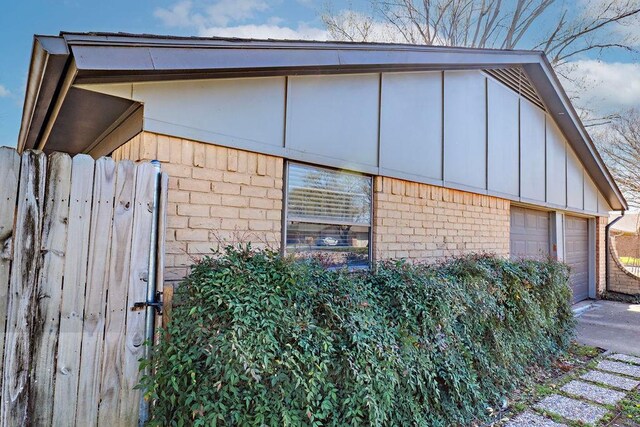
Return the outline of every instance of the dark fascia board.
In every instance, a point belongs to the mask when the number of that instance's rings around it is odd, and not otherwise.
[[[515,65],[523,66],[553,117],[585,165],[588,172],[613,209],[627,210],[627,203],[601,158],[562,87],[544,53],[536,51],[485,49],[433,46],[420,46],[400,44],[265,40],[223,38],[208,38],[138,35],[114,33],[61,33],[60,37],[46,38],[58,44],[61,37],[76,61],[77,71],[74,84],[174,80],[183,79],[341,73],[502,68]],[[61,74],[52,73],[47,79],[60,80]]]
[[[87,33],[61,32],[60,35],[70,44],[106,44],[111,46],[122,45],[130,46],[134,45],[149,46],[183,47],[187,46],[209,48],[240,47],[263,47],[269,49],[285,49],[289,48],[302,49],[376,50],[400,50],[429,52],[440,51],[476,54],[490,53],[525,54],[539,53],[539,51],[523,50],[506,50],[502,49],[420,45],[397,43],[387,43],[335,41],[321,41],[274,39],[260,39],[221,37],[203,37],[118,33]]]
[[[35,35],[34,39],[28,75],[28,79],[23,108],[23,112],[17,146],[19,151],[35,147],[35,143],[47,117],[51,105],[63,76],[70,53],[67,44],[62,37]]]
[[[506,66],[514,64],[536,63],[540,61],[539,52],[401,45],[356,43],[264,41],[216,39],[208,40],[187,38],[169,39],[140,37],[64,35],[73,52],[79,72],[94,78],[106,77],[115,73],[121,76],[142,77],[146,74],[179,76],[194,73],[201,74],[234,71],[247,74],[252,71],[264,73],[268,70],[304,70],[337,71],[365,69],[369,67],[404,68],[413,67],[436,67],[440,69],[447,65],[455,67]]]

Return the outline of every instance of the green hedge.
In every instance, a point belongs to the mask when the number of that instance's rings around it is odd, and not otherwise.
[[[317,264],[293,262],[272,252],[230,247],[195,265],[190,275],[178,289],[172,320],[154,354],[154,374],[141,381],[154,405],[151,425],[333,425],[405,425],[446,426],[464,424],[486,417],[487,407],[493,406],[527,377],[530,367],[546,364],[568,347],[575,324],[570,310],[567,267],[556,262],[510,261],[485,255],[460,257],[438,265],[413,265],[401,261],[379,263],[372,272],[327,271]]]

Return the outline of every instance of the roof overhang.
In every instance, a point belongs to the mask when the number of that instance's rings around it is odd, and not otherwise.
[[[60,83],[66,70],[70,54],[67,44],[62,38],[49,36],[35,36],[29,69],[27,85],[18,144],[18,148],[34,147],[39,136]]]
[[[34,148],[60,149],[55,141],[62,142],[77,125],[70,120],[55,122],[59,113],[89,111],[87,101],[73,96],[82,89],[72,86],[84,84],[262,76],[374,72],[504,68],[515,66],[523,67],[542,100],[613,210],[627,210],[627,203],[601,158],[546,57],[543,52],[390,44],[290,41],[179,37],[115,34],[62,33],[59,37],[35,36],[18,149]],[[95,94],[93,112],[101,112],[100,117],[83,116],[84,128],[74,143],[66,146],[78,152],[96,144],[105,124],[94,122],[104,116],[125,118],[136,106],[123,104],[121,99],[102,94]]]

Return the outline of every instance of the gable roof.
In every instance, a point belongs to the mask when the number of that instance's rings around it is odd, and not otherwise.
[[[92,102],[100,102],[100,110],[87,108],[87,100],[81,97],[74,85],[82,84],[287,75],[357,73],[366,72],[442,70],[498,70],[521,66],[548,113],[552,116],[611,207],[616,210],[627,210],[627,204],[584,127],[544,53],[536,51],[484,49],[375,43],[326,42],[183,37],[105,33],[63,33],[58,36],[35,36],[18,145],[18,149],[43,148],[54,131],[64,135],[66,130],[94,139],[103,131],[110,117],[118,117],[135,107],[135,103],[104,95]],[[68,116],[83,113],[83,125],[67,119],[53,126],[61,109]],[[82,145],[72,144],[67,151],[83,151]]]

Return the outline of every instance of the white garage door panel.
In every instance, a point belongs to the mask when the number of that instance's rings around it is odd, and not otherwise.
[[[511,256],[514,258],[527,258],[538,259],[547,257],[549,254],[549,214],[546,212],[511,206],[511,227],[510,234]]]
[[[588,298],[589,282],[589,252],[588,223],[588,219],[570,216],[566,216],[565,225],[565,262],[571,267],[570,278],[570,282],[573,293],[573,302],[575,303]]]

